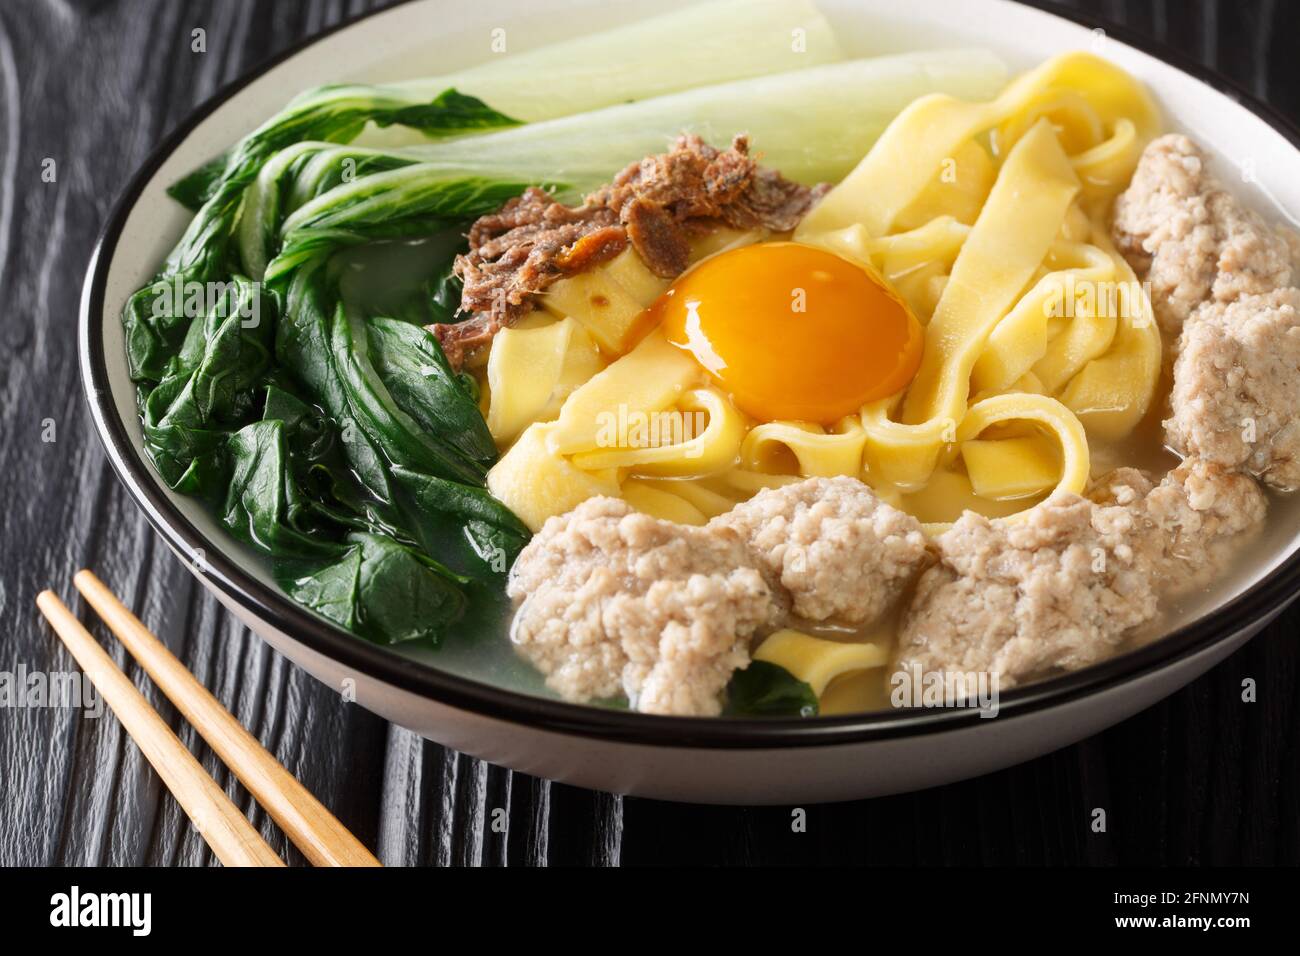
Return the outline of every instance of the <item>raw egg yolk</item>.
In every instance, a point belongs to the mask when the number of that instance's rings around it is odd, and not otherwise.
[[[653,307],[670,342],[689,351],[729,394],[740,409],[759,421],[790,420],[832,424],[867,403],[897,393],[911,381],[921,361],[923,334],[921,326],[896,293],[865,269],[827,250],[792,242],[768,242],[743,247],[708,258],[679,278]]]

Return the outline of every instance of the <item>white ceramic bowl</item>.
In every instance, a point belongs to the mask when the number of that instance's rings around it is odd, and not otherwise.
[[[1271,522],[1267,559],[1233,584],[1233,593],[1165,638],[1090,669],[1002,694],[1000,715],[984,720],[973,710],[902,711],[799,721],[665,718],[572,705],[491,686],[439,667],[436,651],[419,661],[364,642],[293,604],[194,501],[169,492],[142,456],[140,428],[125,364],[119,313],[128,294],[147,281],[181,232],[188,217],[164,192],[167,185],[256,126],[299,90],[327,82],[392,80],[457,69],[486,54],[491,28],[507,24],[513,42],[534,46],[559,38],[577,21],[596,29],[664,10],[663,0],[620,3],[494,0],[469,5],[420,0],[352,21],[288,52],[200,107],[149,159],[121,196],[92,257],[83,298],[79,337],[83,378],[97,427],[117,473],[157,530],[222,602],[275,648],[330,686],[351,691],[360,705],[448,746],[515,769],[587,787],[695,802],[762,804],[837,800],[916,789],[996,769],[1069,744],[1124,719],[1189,682],[1250,638],[1297,594],[1300,560],[1289,521]],[[1019,71],[1063,50],[1089,48],[1113,59],[1150,86],[1171,123],[1219,154],[1223,172],[1233,164],[1252,171],[1255,182],[1239,184],[1244,195],[1300,211],[1300,132],[1242,91],[1222,92],[1168,50],[1158,58],[1086,26],[1003,0],[818,0],[851,55],[966,45],[991,47]]]

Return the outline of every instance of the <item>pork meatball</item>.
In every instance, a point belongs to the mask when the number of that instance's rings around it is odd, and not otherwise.
[[[1230,550],[1239,548],[1245,535],[1261,528],[1268,502],[1258,483],[1248,475],[1230,471],[1212,463],[1190,458],[1168,474],[1146,498],[1143,511],[1155,531],[1151,540],[1163,550],[1154,559],[1165,595],[1173,595],[1208,584],[1226,565]]]
[[[1167,440],[1181,454],[1198,457],[1227,468],[1248,471],[1276,489],[1287,491],[1300,487],[1300,289],[1284,288],[1262,295],[1244,297],[1229,303],[1209,303],[1196,311],[1187,323],[1174,367],[1174,381],[1170,398],[1172,414],[1165,422]]]
[[[734,670],[748,666],[750,640],[760,631],[777,627],[785,607],[750,560],[746,546],[735,532],[723,527],[698,528],[666,522],[635,512],[622,500],[600,497],[588,500],[565,515],[550,518],[521,553],[511,571],[507,592],[518,606],[511,633],[518,650],[544,674],[548,685],[567,700],[582,702],[626,695],[633,708],[646,713],[709,716],[721,713],[723,692]]]
[[[1251,477],[1199,459],[1187,459],[1155,485],[1146,474],[1130,468],[1118,469],[1097,481],[1088,496],[1098,503],[1132,507],[1146,528],[1138,540],[1152,566],[1159,592],[1167,598],[1208,584],[1229,559],[1229,550],[1240,546],[1242,535],[1261,526],[1268,502],[1258,483]]]
[[[1039,675],[1084,667],[1108,657],[1129,630],[1155,617],[1157,603],[1150,565],[1138,541],[1143,525],[1132,507],[1099,505],[1078,495],[1059,493],[1015,519],[989,519],[969,511],[937,540],[941,562],[922,575],[900,630],[895,669],[925,673],[984,672],[996,675],[1002,689]]]
[[[711,527],[732,529],[747,543],[757,565],[773,586],[788,592],[793,614],[808,621],[863,627],[879,619],[892,608],[929,559],[926,539],[916,518],[880,501],[867,485],[853,477],[814,478],[762,492],[712,521]]]
[[[1147,145],[1128,189],[1115,202],[1112,236],[1141,279],[1149,281],[1153,308],[1161,329],[1174,341],[1188,318],[1203,302],[1231,303],[1242,296],[1266,293],[1300,280],[1296,251],[1300,244],[1291,231],[1272,227],[1228,192],[1207,170],[1205,154],[1184,135],[1168,134]]]

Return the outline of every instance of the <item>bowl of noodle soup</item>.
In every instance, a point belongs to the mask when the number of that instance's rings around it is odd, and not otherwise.
[[[1243,412],[1206,399],[1229,387],[1208,372],[1228,348],[1233,369],[1270,350],[1261,328],[1292,316],[1287,210],[1300,210],[1300,134],[1267,107],[1178,61],[1087,25],[1001,0],[932,0],[911,5],[823,0],[766,23],[795,56],[823,56],[798,82],[889,90],[862,107],[827,94],[798,111],[796,72],[740,77],[772,110],[715,118],[699,91],[653,91],[611,169],[560,159],[533,200],[493,199],[457,221],[458,278],[475,322],[427,322],[434,358],[475,400],[488,449],[470,484],[492,502],[457,506],[464,567],[386,514],[324,549],[270,554],[257,507],[230,491],[216,508],[195,493],[207,459],[196,456],[168,476],[158,437],[179,415],[166,368],[140,393],[139,330],[121,317],[190,221],[165,190],[284,106],[284,92],[334,83],[396,83],[427,72],[430,58],[460,69],[466,92],[526,124],[415,145],[389,126],[364,132],[352,159],[380,164],[373,187],[437,166],[502,177],[510,151],[539,157],[592,119],[532,116],[531,92],[474,85],[482,36],[539,49],[566,39],[566,19],[595,35],[661,12],[659,5],[500,2],[449,13],[430,0],[360,17],[295,49],[202,107],[149,160],[120,200],[91,262],[81,318],[83,373],[98,429],[117,472],[166,541],[225,605],[275,648],[353,701],[441,743],[516,769],[588,787],[696,802],[759,803],[846,799],[920,788],[985,772],[1075,742],[1151,705],[1225,658],[1282,610],[1299,585],[1285,422],[1264,371],[1247,380],[1262,434],[1233,442]],[[324,191],[287,216],[272,248],[263,218],[232,231],[242,264],[274,293],[280,328],[323,328],[333,356],[374,334],[360,380],[394,408],[388,431],[423,421],[398,386],[399,358],[421,328],[347,317],[447,253],[434,240],[340,249],[337,290],[289,254]],[[393,607],[443,574],[470,598],[434,642]],[[415,453],[385,466],[408,511],[455,490]],[[290,450],[289,401],[344,421],[307,374],[267,377]],[[1219,227],[1219,272],[1195,286],[1188,215]],[[340,573],[374,580],[400,566],[407,577],[337,611]],[[558,216],[566,229],[562,260],[518,267]],[[272,431],[268,397],[238,439]],[[476,579],[474,568],[507,554],[511,575]],[[303,249],[344,231],[323,215]],[[1264,246],[1284,261],[1223,266]],[[231,534],[234,500],[252,535]],[[444,613],[441,598],[418,604],[415,616]],[[521,227],[532,243],[506,268]]]

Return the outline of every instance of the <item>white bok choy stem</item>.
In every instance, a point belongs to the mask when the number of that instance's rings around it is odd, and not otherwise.
[[[428,101],[449,87],[482,100],[494,109],[526,122],[550,119],[628,101],[649,98],[710,84],[802,69],[844,59],[830,25],[811,0],[714,0],[517,53],[512,44],[527,45],[526,35],[516,28],[502,33],[505,50],[497,49],[476,66],[445,75],[390,84],[389,88],[410,94],[417,101]],[[482,37],[483,50],[488,52],[492,37]]]
[[[1007,81],[1007,67],[994,53],[979,49],[951,49],[916,52],[848,61],[787,73],[701,87],[680,93],[465,138],[412,147],[409,153],[430,161],[475,167],[482,175],[502,175],[564,183],[584,191],[604,182],[629,162],[664,150],[677,133],[692,132],[723,149],[736,133],[746,132],[761,162],[805,184],[841,179],[865,154],[888,123],[915,98],[938,91],[974,101],[992,98]]]

